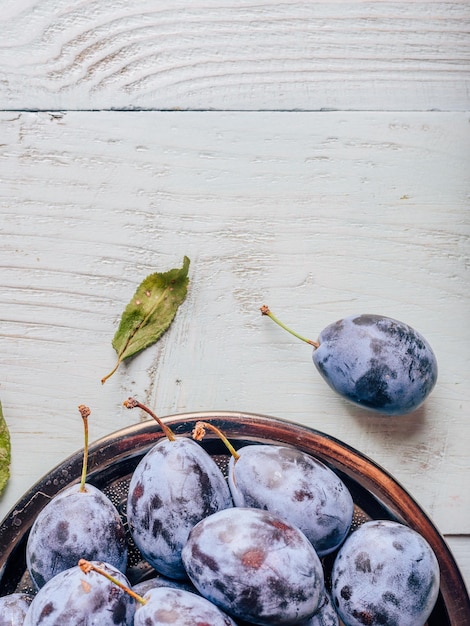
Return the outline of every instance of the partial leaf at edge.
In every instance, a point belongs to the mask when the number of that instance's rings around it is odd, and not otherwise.
[[[118,364],[155,343],[169,327],[180,305],[186,298],[189,279],[188,274],[190,260],[185,255],[182,267],[170,270],[162,273],[156,272],[144,279],[137,289],[132,299],[123,312],[119,326],[113,339],[112,344],[118,355]],[[109,375],[102,380],[103,383]]]
[[[0,494],[3,492],[9,479],[10,475],[11,449],[11,445],[9,431],[5,420],[3,414],[1,402],[0,403]]]

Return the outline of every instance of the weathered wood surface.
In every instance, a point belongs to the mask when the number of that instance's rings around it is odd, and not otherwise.
[[[279,416],[317,428],[352,445],[384,466],[411,492],[447,537],[466,576],[470,580],[469,408],[470,342],[468,167],[470,126],[467,113],[321,113],[125,112],[49,113],[5,112],[0,115],[0,277],[1,399],[13,442],[12,479],[0,503],[0,518],[39,477],[83,445],[77,404],[84,403],[92,407],[91,436],[94,440],[140,419],[138,413],[121,408],[122,402],[130,393],[149,403],[160,415],[210,409],[241,410]],[[287,323],[313,339],[324,326],[347,313],[380,312],[410,323],[429,338],[440,364],[439,384],[423,408],[403,418],[377,417],[346,405],[321,381],[312,364],[310,349],[260,315],[259,306],[266,302]],[[99,381],[115,363],[111,340],[123,309],[139,281],[150,272],[180,266],[185,253],[191,258],[189,294],[169,331],[160,342],[122,367],[103,387]]]
[[[222,1],[86,0],[78,3],[67,0],[3,0],[0,13],[0,109],[100,109],[104,108],[290,110],[465,110],[469,109],[470,55],[468,32],[470,27],[470,4],[465,0],[444,2],[404,0],[379,2],[286,0],[279,2],[251,0]]]

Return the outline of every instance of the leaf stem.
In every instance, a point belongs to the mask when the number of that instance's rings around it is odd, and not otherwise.
[[[78,409],[81,415],[83,421],[84,431],[84,446],[83,461],[81,479],[79,492],[85,492],[86,490],[85,486],[87,475],[88,455],[89,441],[88,418],[91,413],[90,409],[84,405],[79,405]]]
[[[117,362],[115,366],[111,371],[110,373],[109,373],[101,379],[101,383],[103,384],[116,372],[119,367],[121,363],[121,358],[118,358]]]
[[[142,605],[146,605],[147,600],[135,592],[126,585],[121,582],[116,578],[107,572],[103,569],[88,561],[84,559],[79,559],[78,565],[84,574],[88,574],[93,571],[99,574],[111,582],[124,591],[130,596]]]
[[[263,305],[260,309],[262,315],[266,315],[282,328],[294,336],[302,341],[311,345],[316,349],[320,346],[320,343],[306,338],[299,334],[295,332],[283,323],[272,313],[267,305]]]
[[[231,443],[222,431],[217,427],[213,424],[208,422],[198,421],[193,431],[192,437],[196,440],[200,441],[204,438],[206,429],[212,430],[222,441],[227,448],[231,455],[236,461],[240,458],[239,454]]]
[[[129,409],[135,408],[139,408],[146,412],[150,416],[157,422],[166,436],[170,441],[175,441],[176,437],[170,428],[149,408],[137,400],[133,398],[129,398],[123,402],[124,406]]]

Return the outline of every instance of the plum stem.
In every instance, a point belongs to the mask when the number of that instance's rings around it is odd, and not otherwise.
[[[282,328],[294,336],[302,341],[311,345],[316,349],[320,346],[320,343],[306,338],[292,330],[283,323],[272,313],[267,305],[263,305],[260,309],[262,315],[266,315]]]
[[[176,437],[170,428],[149,408],[137,400],[133,398],[129,398],[122,403],[126,408],[130,409],[138,407],[144,411],[156,421],[161,428],[166,437],[171,441],[175,441]]]
[[[240,456],[231,443],[222,431],[217,427],[213,424],[208,422],[198,421],[193,431],[192,435],[195,440],[200,441],[202,440],[206,433],[206,429],[212,430],[222,441],[227,448],[231,455],[236,460],[238,460]]]
[[[107,572],[103,569],[88,561],[84,559],[79,559],[78,565],[84,574],[88,574],[93,571],[99,574],[104,577],[111,582],[124,591],[130,596],[142,605],[146,605],[147,600],[135,592],[126,585],[121,582],[116,578]]]
[[[84,431],[84,446],[83,461],[81,477],[80,486],[79,492],[83,492],[87,491],[85,485],[87,476],[88,456],[89,443],[89,439],[88,418],[91,413],[90,409],[84,405],[79,405],[78,409],[81,415],[83,421]]]

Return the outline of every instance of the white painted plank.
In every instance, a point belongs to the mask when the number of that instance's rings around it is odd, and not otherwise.
[[[469,106],[469,48],[470,6],[465,0],[444,2],[403,0],[373,2],[332,0],[320,2],[286,0],[281,3],[247,0],[224,2],[209,0],[204,2],[139,0],[85,0],[79,3],[68,0],[3,0],[0,18],[0,108],[24,110],[139,108],[151,109],[288,110],[467,110]]]
[[[447,536],[445,539],[455,559],[466,584],[467,589],[470,593],[470,541],[468,536]]]
[[[136,394],[162,415],[187,411],[217,409],[249,411],[279,416],[322,430],[357,448],[385,467],[410,491],[445,534],[469,535],[469,363],[468,114],[459,113],[120,113],[29,114],[0,114],[0,283],[1,399],[13,442],[12,480],[0,503],[0,518],[42,474],[81,446],[81,424],[76,405],[85,403],[92,407],[91,439],[96,439],[140,419],[120,405],[129,394]],[[412,324],[430,340],[440,361],[440,381],[426,405],[411,416],[390,419],[367,414],[337,399],[320,379],[311,362],[310,350],[260,315],[258,307],[265,302],[296,330],[315,339],[322,327],[346,314],[365,311],[387,314]],[[111,340],[121,312],[139,281],[151,271],[179,266],[185,253],[191,258],[191,293],[162,341],[121,368],[103,387],[99,380],[115,363]],[[468,578],[468,540],[456,544]]]

